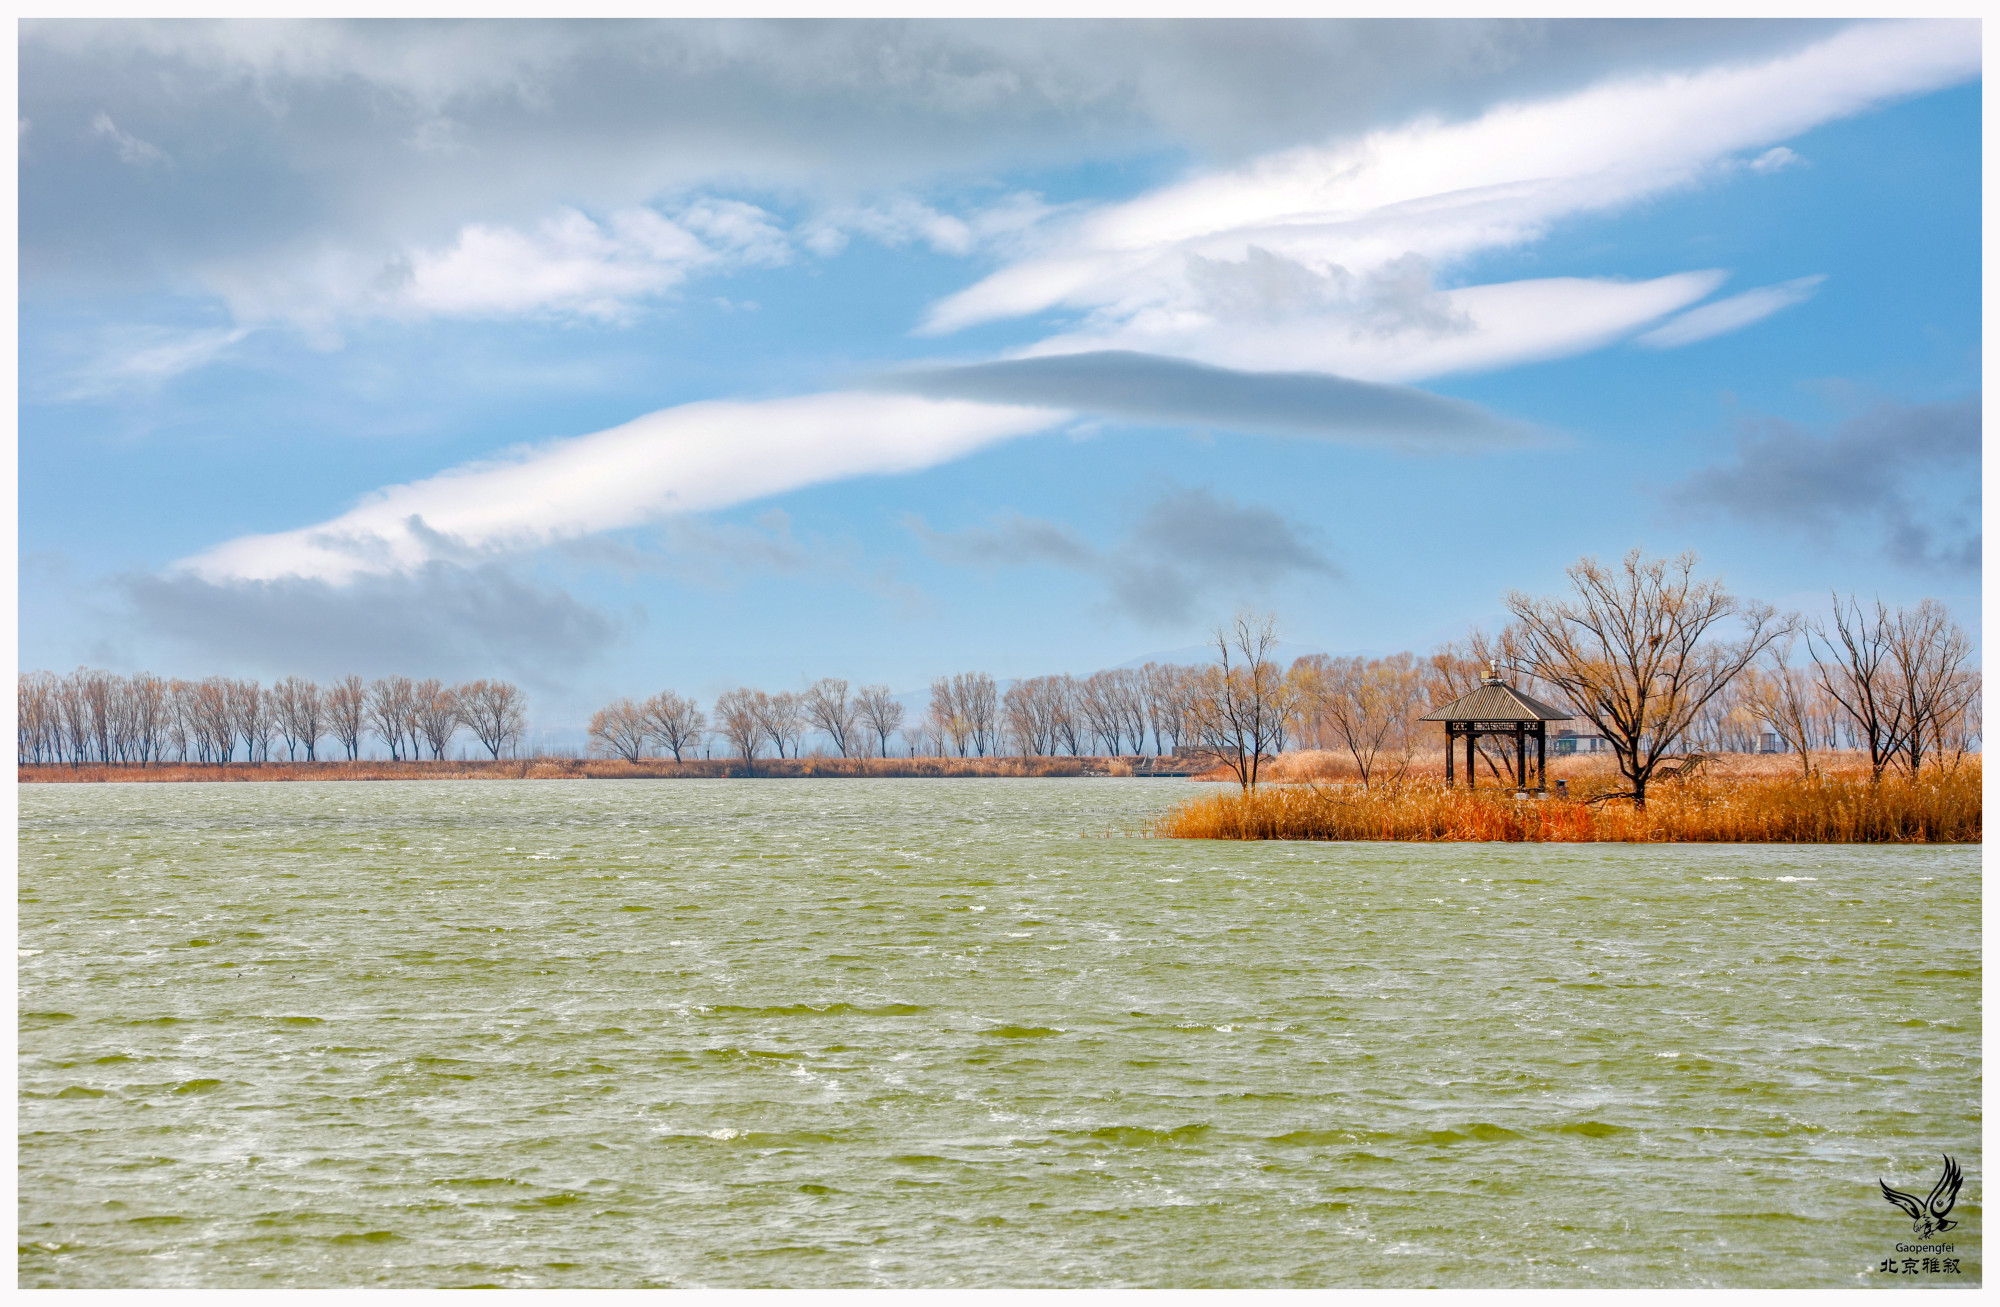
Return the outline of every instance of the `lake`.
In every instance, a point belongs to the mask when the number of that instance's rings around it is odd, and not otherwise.
[[[1875,1182],[1927,1194],[1947,1152],[1968,1176],[1951,1235],[1960,1271],[1895,1278],[1972,1285],[1980,1280],[1980,859],[1977,847],[1227,844],[1139,838],[1148,817],[1201,789],[1175,780],[983,779],[41,785],[20,787],[20,1286],[987,1286],[1854,1285],[1874,1281],[1912,1229]]]

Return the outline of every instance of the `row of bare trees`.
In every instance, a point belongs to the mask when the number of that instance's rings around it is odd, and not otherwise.
[[[842,756],[886,756],[899,728],[908,751],[942,756],[1199,754],[1225,766],[1248,788],[1287,746],[1338,751],[1350,757],[1364,785],[1401,779],[1441,733],[1423,714],[1470,692],[1498,669],[1518,688],[1573,715],[1575,732],[1602,738],[1639,802],[1661,766],[1692,753],[1757,752],[1765,735],[1780,738],[1810,774],[1813,753],[1843,746],[1867,752],[1876,775],[1892,764],[1915,772],[1929,759],[1959,757],[1978,745],[1980,675],[1968,666],[1971,643],[1935,600],[1897,609],[1835,596],[1831,623],[1812,622],[1732,597],[1718,582],[1694,577],[1694,556],[1648,560],[1636,551],[1613,567],[1586,558],[1570,569],[1573,594],[1554,598],[1509,595],[1513,622],[1495,637],[1478,632],[1421,656],[1406,652],[1380,657],[1309,655],[1283,667],[1272,622],[1245,614],[1215,634],[1216,660],[1201,666],[1160,665],[1023,679],[1002,691],[990,675],[974,672],[934,680],[926,714],[906,727],[903,709],[882,685],[851,693],[845,680],[823,679],[799,693],[738,689],[720,695],[710,716],[670,691],[639,704],[624,699],[600,711],[590,723],[594,749],[635,761],[654,748],[678,758],[712,734],[746,762],[765,752],[796,758],[816,731]],[[1484,741],[1476,747],[1497,779],[1506,766]]]
[[[213,677],[197,680],[166,679],[144,672],[128,676],[82,667],[65,677],[44,670],[21,674],[18,687],[17,756],[21,763],[128,764],[268,762],[281,743],[287,761],[318,761],[324,742],[333,741],[348,760],[358,759],[365,736],[379,738],[394,759],[441,758],[460,729],[468,730],[494,758],[516,747],[525,728],[525,694],[507,681],[477,680],[449,687],[439,680],[391,676],[368,682],[352,674],[324,685],[291,675],[267,687],[254,680]]]

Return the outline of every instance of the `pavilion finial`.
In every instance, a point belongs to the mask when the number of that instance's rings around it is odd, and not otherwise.
[[[1484,683],[1497,685],[1502,683],[1497,662],[1497,658],[1489,659],[1489,667],[1488,672]]]

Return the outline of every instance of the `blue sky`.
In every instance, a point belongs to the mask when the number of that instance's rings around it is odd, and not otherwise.
[[[1411,23],[27,24],[21,38],[21,651],[23,665],[250,675],[510,675],[531,689],[539,726],[561,732],[610,695],[796,685],[823,674],[914,690],[938,674],[1080,672],[1191,644],[1242,603],[1274,611],[1290,644],[1337,651],[1421,649],[1500,619],[1507,590],[1550,591],[1578,556],[1694,550],[1740,594],[1810,610],[1830,587],[1902,601],[1938,596],[1971,628],[1979,620],[1980,90],[1976,23],[1506,22]]]

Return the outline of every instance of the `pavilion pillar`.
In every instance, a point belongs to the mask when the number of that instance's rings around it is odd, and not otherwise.
[[[1468,790],[1476,790],[1476,730],[1469,723],[1465,735],[1465,758],[1468,786]]]
[[[1545,792],[1547,787],[1546,772],[1546,747],[1547,739],[1545,723],[1538,723],[1536,731],[1537,755],[1537,789]]]
[[[1455,785],[1454,766],[1454,752],[1456,744],[1456,736],[1450,723],[1447,723],[1447,747],[1445,751],[1445,783],[1447,790]]]

